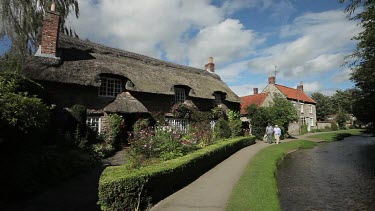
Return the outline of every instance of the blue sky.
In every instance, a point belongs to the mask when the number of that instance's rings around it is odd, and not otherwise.
[[[350,39],[361,31],[354,21],[347,20],[343,10],[345,5],[339,4],[337,0],[120,0],[79,0],[80,8],[80,18],[69,17],[68,24],[72,26],[81,38],[126,50],[185,65],[201,68],[207,63],[209,57],[213,55],[217,74],[240,96],[252,94],[253,88],[263,89],[267,84],[268,75],[273,74],[276,65],[278,69],[276,83],[287,86],[295,87],[302,81],[306,92],[310,93],[318,91],[328,95],[332,94],[338,89],[344,89],[353,87],[353,83],[349,81],[350,69],[342,65],[344,61],[344,57],[352,52],[356,43]]]

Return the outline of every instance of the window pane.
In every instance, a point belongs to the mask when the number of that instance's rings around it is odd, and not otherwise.
[[[103,78],[101,79],[102,81],[101,86],[99,90],[99,95],[102,96],[109,96],[114,97],[118,94],[122,92],[122,83],[120,79],[107,78]]]

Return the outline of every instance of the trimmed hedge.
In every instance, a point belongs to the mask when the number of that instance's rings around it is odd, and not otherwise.
[[[148,206],[154,204],[182,188],[225,159],[237,151],[256,142],[254,137],[241,137],[225,141],[221,141],[194,152],[185,156],[154,165],[145,167],[135,170],[129,170],[124,166],[115,166],[107,167],[102,174],[99,183],[99,203],[102,210],[133,210],[138,207],[144,210]]]

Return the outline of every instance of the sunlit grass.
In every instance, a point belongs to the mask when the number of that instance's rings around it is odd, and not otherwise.
[[[245,210],[249,210],[253,211],[260,210],[280,210],[280,207],[278,197],[278,190],[275,176],[278,162],[289,152],[298,149],[314,147],[318,143],[302,140],[295,140],[297,141],[288,142],[268,147],[262,150],[251,159],[242,176],[234,188],[231,196],[228,202],[226,210],[240,211]]]

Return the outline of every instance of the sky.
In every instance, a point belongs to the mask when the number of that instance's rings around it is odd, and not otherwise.
[[[156,58],[203,69],[210,56],[214,57],[215,71],[221,78],[237,95],[242,96],[253,94],[253,87],[261,90],[267,85],[269,75],[274,75],[276,66],[276,83],[294,88],[302,82],[306,93],[320,92],[327,95],[331,95],[338,89],[352,88],[354,84],[349,80],[350,70],[347,66],[343,66],[345,59],[355,48],[356,42],[350,39],[362,30],[355,21],[348,20],[343,10],[346,6],[335,0],[79,0],[80,15],[77,20],[74,15],[69,16],[67,24],[71,26],[81,38],[113,47],[146,55]]]

